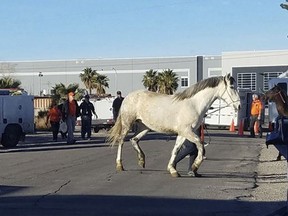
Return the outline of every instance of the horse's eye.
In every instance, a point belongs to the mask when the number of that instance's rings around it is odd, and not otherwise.
[[[230,85],[230,88],[233,89],[234,89],[234,85]]]

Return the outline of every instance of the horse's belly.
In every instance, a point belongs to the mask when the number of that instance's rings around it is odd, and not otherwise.
[[[166,120],[160,119],[155,119],[151,121],[142,121],[148,128],[152,130],[157,132],[164,133],[172,134],[176,133],[173,122],[167,122],[167,118]]]

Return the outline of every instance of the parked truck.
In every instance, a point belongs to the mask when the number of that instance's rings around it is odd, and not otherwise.
[[[34,97],[29,95],[20,93],[19,95],[12,93],[8,90],[0,90],[0,129],[1,143],[4,147],[9,148],[15,147],[17,145],[21,138],[25,139],[24,138],[27,133],[34,133]]]
[[[241,109],[237,111],[233,108],[231,106],[227,105],[225,101],[217,99],[211,106],[207,112],[206,114],[205,121],[205,125],[208,126],[215,126],[219,128],[225,128],[229,127],[234,121],[234,126],[238,127],[241,120],[243,124],[244,123],[243,127],[245,130],[247,129],[249,124],[250,110],[250,106],[252,98],[251,95],[252,94],[250,89],[239,89],[239,93],[241,104]]]
[[[102,97],[96,97],[90,96],[90,102],[94,105],[95,111],[98,117],[97,119],[95,115],[92,116],[92,127],[95,133],[97,133],[102,129],[109,130],[114,124],[112,108],[112,105],[115,98],[114,96]],[[77,125],[81,127],[81,118],[80,116],[77,120]],[[79,105],[80,105],[82,101],[78,101]]]

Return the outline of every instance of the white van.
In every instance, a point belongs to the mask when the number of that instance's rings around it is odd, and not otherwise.
[[[26,94],[16,95],[11,95],[8,90],[0,90],[0,129],[1,143],[4,147],[8,148],[15,147],[18,143],[21,138],[24,138],[25,134],[30,133],[34,133],[34,97]]]

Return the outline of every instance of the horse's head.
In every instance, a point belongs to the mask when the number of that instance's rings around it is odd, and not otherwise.
[[[225,90],[224,88],[221,97],[220,95],[220,99],[223,99],[228,105],[233,106],[233,107],[235,110],[239,110],[240,108],[240,97],[236,87],[236,82],[234,78],[229,74],[224,77]]]
[[[278,96],[282,97],[280,96],[282,96],[281,93],[282,92],[283,92],[282,88],[280,86],[276,85],[275,86],[266,92],[265,93],[262,98],[265,101],[270,101],[275,102],[275,98]]]

